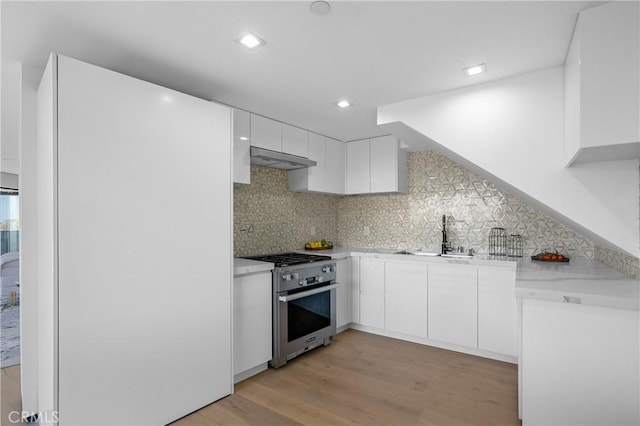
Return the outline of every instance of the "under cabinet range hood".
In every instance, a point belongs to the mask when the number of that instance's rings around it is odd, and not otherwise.
[[[305,168],[318,165],[316,161],[303,157],[252,146],[250,149],[250,160],[251,164],[279,169],[290,170]]]

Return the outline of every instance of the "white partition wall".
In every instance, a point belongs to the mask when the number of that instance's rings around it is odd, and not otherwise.
[[[37,285],[36,306],[26,302],[22,307],[24,316],[30,316],[28,310],[36,308],[37,322],[37,329],[22,330],[23,338],[31,340],[26,333],[37,332],[37,348],[38,356],[37,374],[38,414],[43,424],[53,424],[57,413],[57,376],[55,366],[57,362],[57,341],[56,337],[57,307],[56,299],[57,277],[57,262],[53,261],[56,254],[55,243],[57,236],[55,222],[57,214],[55,202],[56,196],[55,173],[57,134],[57,57],[52,55],[47,65],[38,90],[37,100],[38,106],[36,154],[37,158],[36,173],[37,209]],[[23,368],[30,367],[26,364]]]
[[[39,110],[39,120],[54,125],[53,137],[39,140],[39,144],[52,144],[51,167],[39,169],[51,183],[53,198],[39,213],[52,224],[53,277],[42,276],[40,292],[53,327],[51,351],[41,353],[41,366],[52,363],[51,385],[41,389],[40,410],[56,410],[60,425],[122,424],[166,424],[231,393],[232,389],[231,352],[231,189],[231,110],[225,107],[62,56],[54,56],[43,81],[53,81],[40,87],[43,100],[58,90],[54,111]]]

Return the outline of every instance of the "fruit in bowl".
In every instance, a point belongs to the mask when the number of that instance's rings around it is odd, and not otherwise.
[[[568,262],[569,258],[562,254],[560,254],[556,251],[554,252],[544,251],[531,257],[534,260],[542,261],[559,262]]]
[[[333,243],[324,239],[321,240],[315,241],[313,241],[306,244],[305,245],[305,249],[310,250],[330,249],[333,248]]]

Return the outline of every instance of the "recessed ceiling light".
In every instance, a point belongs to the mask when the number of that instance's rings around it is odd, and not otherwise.
[[[251,33],[248,33],[238,40],[242,43],[242,44],[251,49],[266,44],[266,42],[257,36]]]
[[[484,63],[465,68],[463,68],[463,71],[467,76],[471,76],[483,73],[487,72],[486,71],[486,65]]]
[[[330,12],[331,8],[330,4],[325,1],[319,0],[312,3],[311,2],[310,8],[312,12],[313,13],[320,16],[324,16]]]
[[[346,108],[352,105],[351,104],[349,101],[345,100],[340,100],[342,101],[337,102],[337,106],[339,106],[341,108]]]

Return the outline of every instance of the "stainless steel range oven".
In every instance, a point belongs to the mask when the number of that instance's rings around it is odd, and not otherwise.
[[[318,346],[330,344],[332,336],[336,333],[336,270],[336,263],[330,257],[300,253],[284,253],[246,258],[275,263],[272,277],[273,295],[273,355],[270,365],[274,368],[279,368],[293,358]]]

